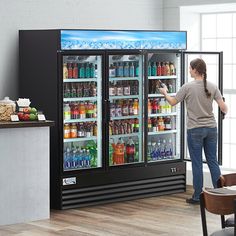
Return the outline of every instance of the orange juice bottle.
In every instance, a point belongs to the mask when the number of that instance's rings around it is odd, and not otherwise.
[[[72,138],[70,136],[70,124],[64,124],[64,139]]]
[[[152,105],[150,99],[148,99],[148,114],[151,114],[152,112]]]
[[[72,123],[71,127],[70,128],[70,137],[73,138],[77,138],[77,127],[75,123]]]
[[[138,115],[139,110],[139,106],[138,99],[135,99],[133,105],[133,113],[134,115]]]
[[[158,120],[158,127],[159,131],[164,131],[165,127],[163,117],[159,117]]]
[[[79,113],[80,117],[80,119],[85,119],[86,117],[86,110],[84,102],[81,102],[80,105]]]

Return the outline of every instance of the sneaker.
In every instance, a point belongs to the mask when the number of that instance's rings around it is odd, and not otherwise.
[[[200,201],[199,200],[195,200],[192,198],[188,198],[190,199],[186,199],[186,203],[192,204],[195,205],[199,205],[200,203]]]

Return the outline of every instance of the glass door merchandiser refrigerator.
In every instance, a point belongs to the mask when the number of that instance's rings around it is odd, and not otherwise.
[[[166,84],[170,92],[174,95],[183,82],[182,75],[182,61],[183,53],[186,49],[186,31],[120,31],[98,30],[20,30],[19,35],[20,72],[19,87],[19,96],[29,98],[43,111],[47,119],[55,121],[55,125],[51,131],[50,152],[51,208],[60,209],[66,209],[104,203],[183,192],[186,188],[186,172],[184,159],[185,151],[185,131],[183,107],[179,105],[171,107],[157,89],[162,83]]]

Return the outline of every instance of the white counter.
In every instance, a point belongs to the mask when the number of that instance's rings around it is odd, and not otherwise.
[[[49,202],[49,164],[50,160],[49,156],[50,126],[54,122],[46,124],[45,122],[41,127],[40,123],[36,123],[36,127],[32,122],[28,125],[24,124],[18,128],[17,124],[13,127],[9,126],[5,127],[0,125],[0,213],[0,225],[20,223],[44,219],[49,218],[50,209]]]

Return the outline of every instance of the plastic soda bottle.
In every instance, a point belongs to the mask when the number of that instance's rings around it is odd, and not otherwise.
[[[68,77],[68,72],[67,63],[64,63],[63,66],[63,79],[67,79]]]
[[[64,120],[68,120],[71,119],[71,109],[69,105],[70,104],[64,104]]]
[[[127,163],[131,163],[134,162],[135,150],[135,145],[132,139],[133,138],[129,138],[127,143],[126,146],[126,157]]]

